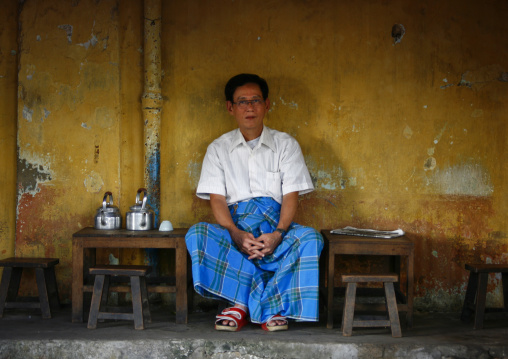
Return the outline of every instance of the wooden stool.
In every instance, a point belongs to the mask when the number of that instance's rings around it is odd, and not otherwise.
[[[392,337],[402,337],[397,305],[393,283],[398,282],[398,276],[392,272],[388,274],[348,274],[342,275],[342,281],[347,284],[342,325],[343,336],[352,336],[352,327],[391,327]],[[354,316],[356,293],[357,283],[362,283],[365,282],[379,282],[383,283],[385,291],[385,297],[389,320],[355,320]]]
[[[98,319],[109,319],[134,320],[134,325],[135,329],[144,329],[144,321],[151,322],[146,282],[145,276],[152,271],[150,266],[125,265],[106,265],[90,268],[89,273],[95,276],[95,280],[87,329],[96,329]],[[133,311],[129,313],[107,312],[107,303],[109,291],[109,286],[110,276],[126,276],[130,277],[132,300]]]
[[[485,313],[486,311],[490,312],[497,311],[508,311],[508,265],[498,264],[466,264],[465,269],[470,271],[469,279],[461,316],[461,320],[465,322],[469,322],[474,311],[475,314],[474,329],[482,329]],[[503,299],[504,308],[485,308],[486,300],[487,286],[489,273],[502,273]]]
[[[0,318],[3,317],[4,308],[13,308],[28,309],[30,308],[41,309],[42,314],[42,318],[47,319],[51,318],[51,312],[50,307],[55,310],[60,307],[59,298],[55,275],[54,266],[59,263],[59,259],[51,258],[11,258],[0,260],[0,267],[4,267],[0,289]],[[22,273],[24,268],[35,268],[36,279],[38,290],[38,302],[27,302],[19,301],[18,294]]]

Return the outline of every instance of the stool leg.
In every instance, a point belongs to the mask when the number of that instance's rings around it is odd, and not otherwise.
[[[6,302],[15,301],[17,300],[19,289],[22,276],[23,268],[19,268],[14,267],[12,270],[11,278],[8,290],[7,297]]]
[[[144,321],[148,323],[151,323],[151,316],[149,306],[148,293],[147,288],[146,279],[143,275],[143,277],[140,277],[141,293],[142,300],[143,314]]]
[[[400,324],[397,306],[395,294],[394,287],[392,282],[384,282],[385,291],[385,295],[387,307],[388,314],[389,316],[391,329],[392,333],[392,337],[402,337]]]
[[[48,292],[49,297],[50,307],[53,310],[58,310],[60,307],[60,305],[58,289],[56,279],[55,270],[54,266],[49,268],[45,269],[46,275],[45,274],[46,280],[46,285]]]
[[[97,325],[97,320],[98,318],[100,305],[103,293],[104,281],[105,275],[96,275],[95,278],[94,287],[92,296],[92,300],[90,310],[87,328],[90,329],[96,329]]]
[[[134,323],[135,329],[141,330],[144,329],[143,313],[141,293],[140,282],[140,276],[130,276],[131,286],[132,299]]]
[[[472,312],[471,308],[474,304],[478,287],[478,273],[470,271],[470,273],[467,287],[461,316],[461,321],[465,322],[469,322],[471,318]]]
[[[483,329],[483,324],[485,312],[486,294],[487,291],[488,273],[480,273],[478,277],[478,289],[476,299],[475,321],[474,329]]]
[[[36,278],[37,285],[38,289],[40,305],[41,310],[43,319],[51,319],[51,310],[50,312],[48,293],[46,285],[46,281],[45,272],[43,268],[35,268]]]
[[[0,287],[0,318],[4,317],[3,316],[3,312],[5,308],[5,304],[8,296],[10,287],[12,272],[12,267],[4,267]]]
[[[103,286],[101,299],[99,308],[99,312],[107,311],[109,297],[110,277],[109,275],[105,275],[104,282]]]
[[[347,285],[345,299],[344,310],[343,315],[342,326],[343,336],[351,336],[352,332],[354,317],[356,291],[357,283],[348,283]]]
[[[508,273],[502,273],[502,280],[503,296],[504,310],[507,311],[508,311]]]

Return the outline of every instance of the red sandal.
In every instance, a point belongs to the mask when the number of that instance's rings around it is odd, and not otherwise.
[[[216,316],[215,329],[219,331],[239,331],[247,322],[247,313],[243,310],[239,308],[235,307],[230,307],[224,309],[221,314]],[[223,320],[233,321],[237,326],[223,325],[222,322]]]
[[[264,323],[261,326],[263,330],[272,332],[275,331],[283,331],[288,330],[288,323],[287,318],[278,314],[271,317]],[[269,326],[268,323],[275,320],[284,321],[286,322],[286,324],[280,325],[275,325]]]

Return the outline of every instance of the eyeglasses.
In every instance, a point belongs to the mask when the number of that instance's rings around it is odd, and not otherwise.
[[[238,108],[243,109],[249,108],[248,107],[249,105],[253,105],[253,107],[255,107],[260,106],[264,104],[264,100],[260,99],[254,99],[252,100],[241,100],[236,102],[232,102],[232,104],[234,104],[238,106]]]

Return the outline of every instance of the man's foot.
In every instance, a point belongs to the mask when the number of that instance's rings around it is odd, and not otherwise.
[[[229,308],[225,308],[221,313],[221,314],[216,316],[215,329],[221,331],[239,331],[247,322],[247,312],[239,307],[231,307]]]
[[[266,331],[281,331],[288,330],[288,323],[287,318],[280,315],[275,315],[270,318],[266,322],[262,324],[262,329]]]

